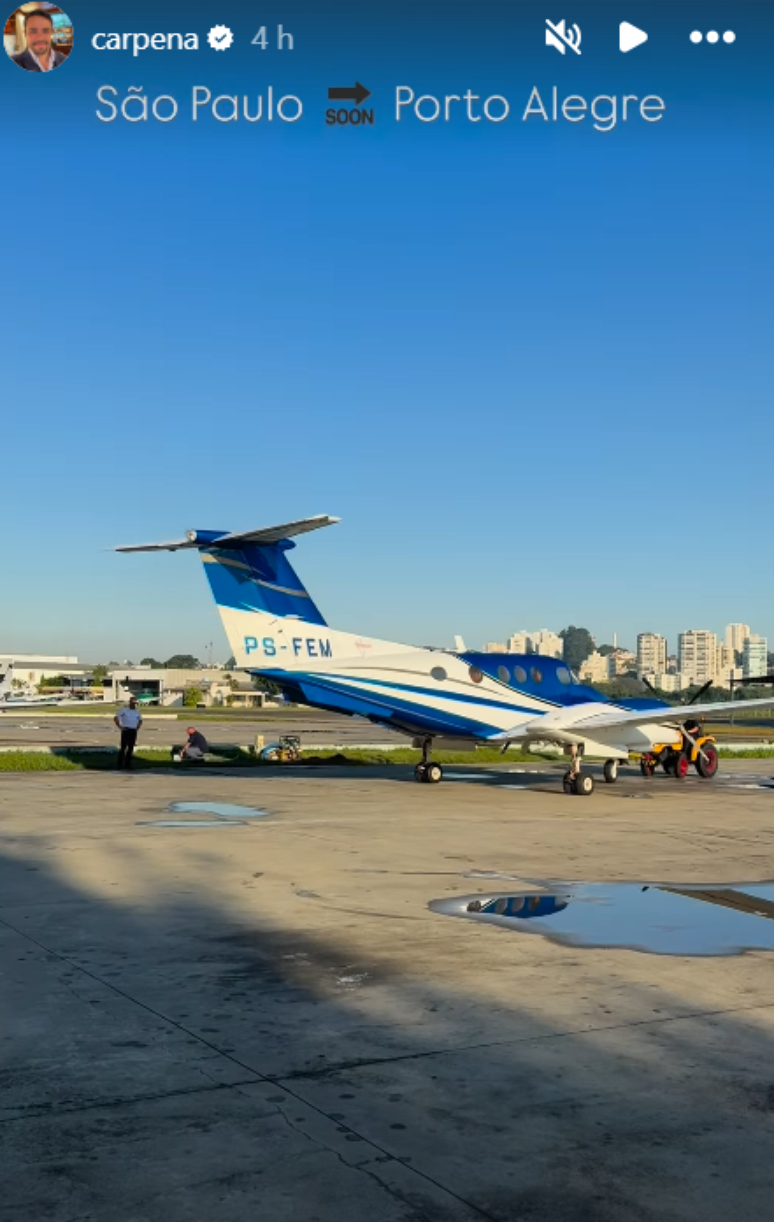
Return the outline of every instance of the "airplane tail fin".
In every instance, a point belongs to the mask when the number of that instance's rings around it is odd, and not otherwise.
[[[287,552],[296,545],[288,538],[276,542],[224,548],[216,546],[203,550],[201,556],[213,596],[218,607],[249,612],[262,612],[277,618],[293,618],[319,625],[326,622],[287,557]]]
[[[185,539],[164,543],[118,547],[121,552],[195,549],[199,552],[234,655],[239,659],[246,651],[245,642],[263,635],[267,626],[285,618],[325,627],[326,622],[287,558],[287,552],[294,547],[292,536],[337,523],[338,519],[322,515],[316,517],[247,532],[187,531]]]
[[[0,700],[5,700],[11,693],[13,689],[14,665],[14,661],[9,662],[5,672],[0,679]]]

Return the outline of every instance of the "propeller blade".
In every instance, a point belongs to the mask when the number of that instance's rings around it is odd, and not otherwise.
[[[695,703],[713,684],[713,680],[709,680],[694,694],[685,707],[687,707]]]
[[[689,741],[692,747],[696,749],[697,752],[705,762],[708,760],[705,752],[698,744],[696,740],[690,732],[683,725],[681,732],[685,738]]]

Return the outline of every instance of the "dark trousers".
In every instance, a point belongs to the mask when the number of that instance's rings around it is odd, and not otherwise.
[[[131,769],[133,765],[133,755],[137,738],[138,729],[132,729],[125,728],[121,730],[120,745],[117,768],[122,768]]]

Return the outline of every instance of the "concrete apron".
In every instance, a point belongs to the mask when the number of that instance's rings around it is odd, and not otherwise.
[[[608,1220],[724,1219],[745,1209],[768,1218],[772,1197],[774,959],[763,952],[732,958],[667,958],[621,950],[569,948],[428,912],[430,899],[476,892],[476,876],[721,883],[774,875],[773,792],[628,777],[583,799],[558,793],[555,774],[514,772],[507,784],[416,785],[405,768],[298,775],[8,774],[0,776],[0,957],[3,1015],[0,1174],[8,1219],[165,1219],[389,1219],[452,1218]],[[177,802],[244,806],[269,813],[234,826],[154,827]],[[772,761],[743,761],[738,768],[770,776]]]

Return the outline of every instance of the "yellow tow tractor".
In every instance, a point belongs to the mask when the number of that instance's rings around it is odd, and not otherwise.
[[[695,720],[690,720],[683,723],[680,746],[656,744],[651,751],[641,754],[640,767],[643,776],[652,778],[659,764],[666,773],[678,779],[684,779],[693,764],[700,777],[707,779],[713,777],[718,770],[719,756],[714,736],[702,734],[700,723]]]
[[[719,756],[714,736],[703,734],[701,722],[694,718],[690,718],[682,724],[680,744],[656,744],[651,751],[642,753],[640,760],[640,768],[643,776],[652,778],[659,764],[667,774],[684,780],[692,764],[703,779],[713,778],[718,771]],[[711,679],[697,691],[685,707],[697,702],[712,685]],[[657,695],[651,684],[643,678],[644,684]]]

